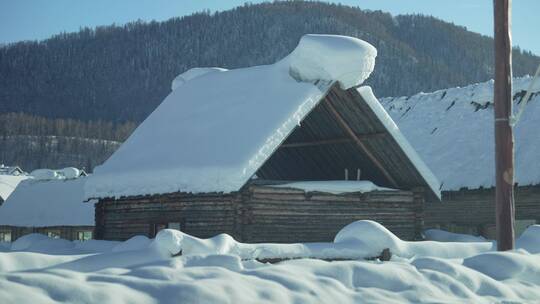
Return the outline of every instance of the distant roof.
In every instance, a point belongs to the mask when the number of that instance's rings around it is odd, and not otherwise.
[[[8,175],[0,174],[0,203],[1,203],[9,198],[9,197],[15,189],[19,184],[22,181],[30,177],[23,175]]]
[[[0,208],[0,225],[5,225],[25,227],[68,226],[94,226],[94,205],[83,202],[83,186],[86,178],[80,178],[68,180],[58,180],[42,181],[29,179],[22,182]]]
[[[402,131],[416,149],[418,153],[441,181],[443,190],[456,190],[463,188],[494,187],[494,132],[493,95],[493,80],[460,88],[454,88],[428,93],[421,93],[410,97],[386,98],[382,100],[384,106]],[[527,105],[524,113],[515,129],[515,172],[516,182],[520,185],[540,185],[540,135],[540,85],[532,90],[535,92]],[[530,82],[530,77],[514,78],[514,102],[520,101]],[[519,109],[515,103],[515,113]]]
[[[221,70],[200,70],[198,76],[180,84],[135,131],[125,143],[89,178],[85,188],[87,198],[115,197],[178,192],[236,192],[256,173],[260,178],[309,180],[318,179],[343,179],[343,170],[349,166],[351,171],[362,168],[365,177],[381,186],[396,187],[426,186],[437,197],[439,193],[438,182],[400,133],[368,87],[353,88],[366,79],[373,68],[376,50],[362,41],[348,37],[334,36],[310,36],[302,40],[298,48],[289,56],[275,64],[227,71]],[[291,140],[329,141],[335,148],[331,149],[324,143],[315,150],[307,145],[280,147],[292,143]],[[324,130],[316,134],[310,121],[322,121]],[[341,118],[341,123],[336,123],[337,117],[329,111],[329,102]],[[356,59],[352,64],[346,60],[347,56]],[[299,153],[306,157],[298,159]],[[351,116],[352,112],[361,116]],[[295,166],[297,170],[287,169]]]
[[[20,167],[16,166],[6,166],[3,164],[1,164],[0,167],[0,175],[20,175],[25,173]]]

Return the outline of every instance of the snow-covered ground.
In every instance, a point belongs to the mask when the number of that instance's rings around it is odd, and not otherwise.
[[[393,303],[397,302],[452,303],[532,303],[540,299],[540,225],[532,226],[517,240],[518,250],[509,252],[493,252],[493,242],[471,242],[467,236],[453,235],[453,239],[470,242],[409,242],[401,241],[379,224],[369,221],[360,221],[351,224],[338,233],[333,243],[304,244],[241,244],[225,234],[203,240],[172,230],[161,231],[154,241],[140,235],[125,242],[92,241],[78,242],[51,239],[38,235],[29,235],[9,244],[0,244],[0,303],[278,303]],[[256,257],[331,257],[372,256],[389,247],[394,254],[390,262],[358,260],[332,261],[305,258],[288,260],[276,264],[262,263],[252,259]],[[432,238],[440,237],[446,241],[448,236],[440,232],[432,234]]]

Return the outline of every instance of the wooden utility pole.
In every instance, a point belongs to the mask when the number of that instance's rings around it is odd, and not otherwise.
[[[496,219],[497,241],[499,251],[510,250],[514,248],[514,195],[513,191],[514,179],[514,146],[513,131],[510,120],[512,113],[512,68],[511,24],[511,0],[494,0],[494,40],[495,62],[494,103],[495,125],[495,151],[496,173]]]

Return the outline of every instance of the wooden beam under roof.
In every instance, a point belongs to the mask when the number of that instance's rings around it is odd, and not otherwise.
[[[341,115],[335,108],[332,103],[330,98],[327,97],[325,100],[325,104],[336,119],[339,124],[343,129],[350,137],[351,139],[365,154],[380,171],[391,184],[395,188],[399,188],[397,183],[395,180],[381,163],[371,152],[362,141]]]
[[[279,148],[293,148],[308,147],[325,145],[329,145],[347,143],[354,143],[354,139],[348,138],[340,138],[320,140],[311,141],[297,142],[286,143],[282,144]],[[366,134],[355,134],[360,139],[366,139],[376,137],[382,137],[387,133],[381,132],[376,133]]]

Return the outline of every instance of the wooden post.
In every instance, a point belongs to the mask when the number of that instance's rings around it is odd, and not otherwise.
[[[512,90],[511,47],[511,0],[494,0],[494,37],[495,59],[494,103],[495,125],[495,151],[496,173],[496,221],[498,251],[510,250],[514,248],[514,197],[513,193],[514,175],[514,147],[513,132],[510,120],[512,113]]]

